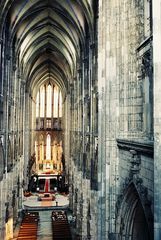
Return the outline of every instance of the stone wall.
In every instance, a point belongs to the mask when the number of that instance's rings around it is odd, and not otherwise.
[[[154,202],[155,224],[155,240],[161,239],[161,201],[160,186],[161,180],[160,157],[161,153],[160,146],[161,135],[160,130],[161,115],[160,106],[160,75],[160,51],[161,47],[160,0],[153,0],[154,6],[153,10],[154,34],[154,40],[152,34],[152,0],[146,0],[99,0],[99,6],[94,2],[95,13],[90,15],[93,26],[93,33],[86,25],[81,38],[80,52],[78,53],[76,66],[72,67],[75,71],[67,84],[67,95],[65,100],[64,137],[65,149],[66,171],[70,186],[70,205],[75,220],[74,225],[76,233],[81,239],[91,239],[97,240],[112,239],[126,239],[131,240],[133,232],[128,225],[135,225],[134,230],[135,234],[139,230],[138,225],[134,223],[136,217],[133,213],[134,206],[144,213],[150,238],[152,238],[153,204]],[[4,22],[11,0],[1,2],[4,8],[0,10],[3,14],[1,18],[4,28],[0,28],[0,64],[1,68],[0,81],[4,83],[0,87],[0,119],[1,155],[5,159],[1,163],[2,169],[0,179],[0,222],[1,238],[5,238],[5,216],[11,216],[16,221],[22,201],[22,192],[24,181],[27,187],[28,178],[27,173],[29,156],[34,152],[34,135],[30,129],[34,115],[31,114],[32,98],[30,90],[27,85],[25,90],[24,79],[18,58],[14,57],[9,40],[9,21]],[[154,83],[153,80],[153,41],[154,43]],[[153,178],[154,176],[155,200],[153,202]],[[14,199],[18,194],[18,200]],[[153,102],[153,92],[155,97]]]
[[[151,92],[153,79],[152,74],[152,42],[151,35],[152,31],[151,27],[151,1],[126,1],[111,0],[107,1],[99,1],[98,41],[98,75],[99,109],[98,134],[99,138],[98,151],[98,164],[99,196],[98,207],[99,211],[98,218],[98,239],[124,239],[121,235],[123,231],[121,224],[117,222],[118,215],[118,206],[123,209],[125,208],[124,201],[121,195],[129,191],[129,185],[133,182],[138,184],[139,191],[144,192],[150,202],[150,206],[148,211],[152,211],[153,197],[153,131],[151,127],[152,123],[153,106],[153,92]],[[136,201],[139,196],[132,186],[135,193],[132,200]],[[152,235],[151,217],[149,226]],[[122,231],[118,232],[118,224]],[[141,199],[142,203],[145,199]]]
[[[161,169],[160,159],[161,153],[161,109],[160,111],[161,103],[160,93],[161,91],[161,57],[160,53],[161,45],[161,1],[159,0],[160,1],[153,0],[153,41],[154,69],[154,212],[155,216],[154,221],[154,239],[157,240],[161,238],[161,190],[160,192],[161,186],[161,173],[160,175]]]
[[[1,189],[0,196],[0,238],[3,239],[8,239],[6,233],[7,235],[7,230],[6,226],[10,221],[11,223],[10,225],[9,223],[8,231],[10,230],[13,237],[13,231],[16,225],[22,209],[23,193],[22,189],[23,185],[23,158],[20,159],[20,160],[13,169],[13,171],[4,176],[3,180],[0,183],[0,191]]]
[[[73,225],[73,226],[75,230],[75,236],[79,236],[82,239],[87,240],[85,239],[90,239],[97,240],[97,191],[91,190],[91,185],[90,180],[83,178],[83,175],[81,171],[78,171],[77,167],[73,164],[70,176],[73,176],[70,180],[70,209],[72,210],[75,221]]]

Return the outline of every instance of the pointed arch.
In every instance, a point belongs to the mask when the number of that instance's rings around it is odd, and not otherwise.
[[[51,160],[51,135],[49,134],[47,134],[46,143],[46,158],[47,160]]]
[[[36,116],[38,119],[39,115],[39,111],[40,99],[40,91],[38,91],[36,99]]]
[[[57,118],[58,116],[58,109],[59,95],[59,90],[57,86],[55,86],[54,89],[54,110],[53,108],[54,114],[54,118]]]
[[[62,117],[62,94],[60,90],[59,95],[59,117]]]
[[[41,86],[40,91],[40,117],[44,118],[45,114],[45,86],[43,86],[45,85]]]
[[[117,230],[119,237],[118,239],[121,240],[125,239],[132,240],[143,240],[141,239],[148,240],[152,240],[152,235],[153,237],[152,230],[149,226],[150,226],[145,213],[142,201],[141,200],[139,194],[135,185],[132,181],[128,187],[125,193],[122,201],[120,207],[117,220],[117,225],[116,223]]]
[[[50,82],[47,87],[47,109],[46,107],[47,114],[47,118],[51,118],[52,116],[52,88]]]

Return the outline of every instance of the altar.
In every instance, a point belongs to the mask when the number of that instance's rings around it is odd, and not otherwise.
[[[60,142],[58,143],[54,141],[53,145],[49,145],[48,148],[43,145],[36,145],[36,173],[39,174],[44,174],[48,173],[55,174],[61,174],[63,171],[63,165],[62,160],[63,152],[62,143]],[[45,148],[45,152],[44,150]]]
[[[44,173],[49,172],[51,171],[52,173],[53,169],[53,162],[50,160],[44,160],[43,163],[43,171]]]
[[[37,171],[36,169],[37,174],[49,174],[47,173],[54,174],[61,174],[63,169],[62,168],[62,163],[60,163],[54,164],[52,160],[43,160],[42,163],[38,163],[37,166]]]

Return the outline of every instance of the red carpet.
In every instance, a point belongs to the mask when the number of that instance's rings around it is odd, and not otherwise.
[[[48,193],[49,191],[49,179],[46,179],[45,182],[45,190],[44,188],[45,193]]]

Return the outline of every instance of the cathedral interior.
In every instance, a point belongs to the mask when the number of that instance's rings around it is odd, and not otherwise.
[[[58,239],[75,240],[161,240],[161,96],[161,0],[7,0],[0,0],[0,239],[5,240],[17,239],[44,240]]]

